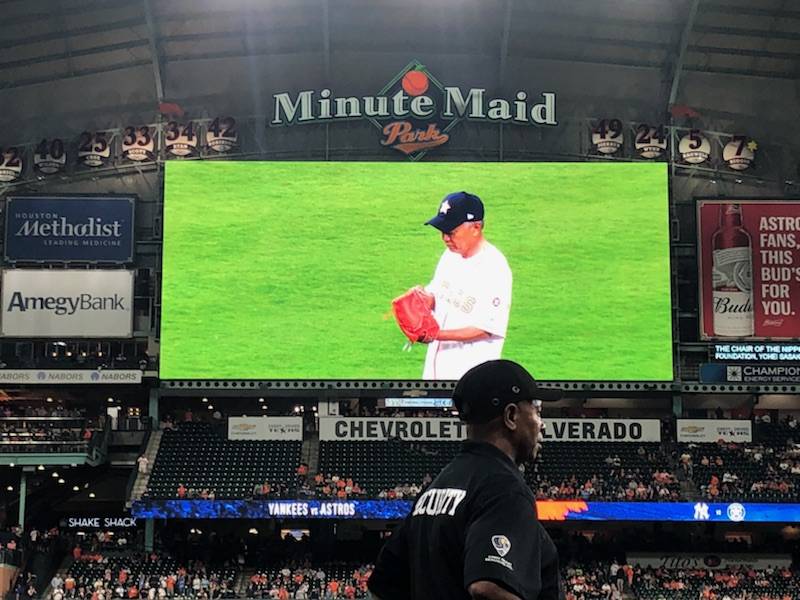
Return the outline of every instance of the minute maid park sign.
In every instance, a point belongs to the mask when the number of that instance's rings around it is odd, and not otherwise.
[[[544,92],[532,99],[526,91],[517,91],[513,99],[488,97],[485,88],[462,88],[443,85],[420,62],[412,61],[402,70],[375,96],[334,96],[330,89],[300,91],[296,94],[278,93],[273,96],[274,103],[270,125],[277,126],[360,119],[370,120],[382,133],[381,145],[395,149],[414,159],[420,158],[431,149],[444,144],[449,140],[451,129],[462,119],[552,126],[556,125],[556,93]]]

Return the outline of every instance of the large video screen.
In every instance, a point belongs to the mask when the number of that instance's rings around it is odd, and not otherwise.
[[[166,165],[160,372],[162,379],[402,379],[454,380],[476,363],[499,357],[517,360],[541,380],[664,381],[673,379],[671,327],[667,167],[656,163],[215,162],[185,161]],[[411,345],[392,313],[392,300],[417,285],[440,330]]]

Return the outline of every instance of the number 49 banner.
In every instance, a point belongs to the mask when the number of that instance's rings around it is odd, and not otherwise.
[[[698,201],[697,208],[701,338],[706,339],[791,339],[800,337],[800,203],[796,200],[761,200],[715,199]]]

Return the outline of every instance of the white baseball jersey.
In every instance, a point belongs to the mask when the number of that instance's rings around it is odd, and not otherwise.
[[[455,329],[474,326],[491,334],[488,338],[469,342],[435,341],[428,345],[423,375],[423,379],[456,380],[472,367],[486,361],[500,358],[506,334],[512,295],[512,273],[504,256],[497,248],[485,240],[478,254],[466,258],[449,250],[445,250],[436,268],[433,279],[425,290],[435,296],[434,316],[441,329]]]

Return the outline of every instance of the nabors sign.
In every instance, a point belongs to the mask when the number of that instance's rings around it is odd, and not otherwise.
[[[359,119],[367,119],[380,129],[383,136],[381,144],[418,159],[429,150],[448,142],[451,128],[462,119],[553,126],[557,125],[556,114],[556,93],[544,92],[534,96],[523,90],[518,91],[511,97],[492,97],[485,88],[465,88],[443,85],[420,62],[412,61],[375,96],[338,96],[330,89],[304,90],[294,94],[285,92],[273,95],[274,104],[270,124],[276,126]]]

